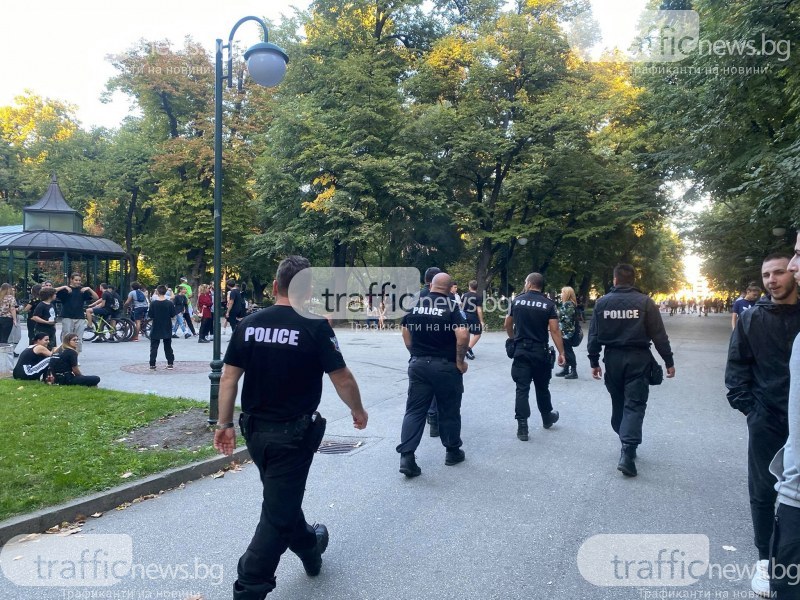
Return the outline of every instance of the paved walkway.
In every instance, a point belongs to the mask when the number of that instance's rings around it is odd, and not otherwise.
[[[551,390],[562,420],[549,431],[533,426],[529,443],[516,440],[510,363],[503,351],[504,333],[486,334],[478,345],[465,380],[462,434],[467,461],[447,468],[440,442],[425,436],[417,454],[424,475],[410,481],[398,473],[397,445],[406,392],[406,352],[398,332],[337,331],[346,360],[357,376],[370,417],[369,427],[361,433],[352,429],[348,412],[326,383],[321,410],[328,419],[328,435],[363,438],[364,444],[352,454],[316,456],[304,505],[307,518],[328,524],[331,540],[319,578],[307,579],[297,558],[287,552],[278,570],[278,587],[269,599],[385,600],[554,598],[558,599],[653,598],[661,593],[694,594],[682,597],[747,597],[750,581],[704,576],[688,587],[670,587],[681,577],[649,577],[656,587],[607,587],[591,585],[579,572],[578,551],[587,538],[599,534],[698,534],[709,538],[710,562],[747,569],[757,557],[752,546],[746,482],[746,428],[744,418],[726,405],[723,376],[729,328],[728,315],[664,317],[676,357],[677,377],[652,390],[636,479],[627,479],[615,470],[620,446],[609,425],[610,401],[602,383],[591,379],[584,346],[578,351],[578,381],[553,380]],[[87,522],[84,533],[127,534],[133,539],[134,563],[162,568],[184,564],[192,576],[198,563],[212,569],[202,578],[139,577],[99,591],[132,598],[186,598],[199,593],[207,600],[229,598],[238,558],[251,538],[258,517],[261,494],[257,471],[250,465],[221,479],[204,479],[153,500]],[[211,345],[174,339],[178,370],[126,374],[118,365],[148,362],[147,342],[87,346],[81,360],[83,372],[102,376],[102,387],[208,399],[207,370],[180,369],[181,361],[210,361]],[[43,599],[81,598],[64,588],[19,588],[1,579],[0,598]],[[632,549],[625,561],[654,558]],[[646,573],[641,573],[637,583],[647,583]]]

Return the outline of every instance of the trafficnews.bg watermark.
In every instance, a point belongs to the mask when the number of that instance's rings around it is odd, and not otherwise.
[[[577,558],[578,569],[583,578],[596,586],[611,587],[661,588],[662,590],[644,591],[640,597],[649,598],[683,597],[680,592],[673,590],[666,592],[662,588],[680,588],[693,585],[702,580],[711,580],[749,583],[756,571],[756,564],[729,563],[715,563],[710,561],[710,544],[707,536],[700,534],[599,534],[589,538],[580,547]],[[788,565],[771,565],[772,578],[787,579],[790,585],[800,585],[800,564]]]
[[[631,36],[621,32],[603,32],[597,40],[598,28],[590,11],[575,18],[567,36],[572,49],[585,60],[595,62],[607,61],[641,63],[678,63],[692,56],[709,57],[739,57],[746,58],[759,57],[784,63],[791,58],[792,42],[787,39],[773,39],[764,33],[753,39],[709,39],[701,37],[700,17],[698,12],[693,10],[645,10],[642,14],[636,30]]]
[[[164,564],[160,563],[142,563],[134,560],[132,537],[124,534],[96,534],[88,535],[76,534],[66,537],[57,535],[27,536],[15,536],[0,549],[0,566],[6,579],[20,587],[81,588],[107,588],[134,581],[157,581],[167,583],[218,585],[224,582],[223,564],[210,564],[195,556],[190,562]],[[82,598],[82,592],[77,590],[64,598]],[[114,591],[115,597],[125,597],[124,591],[118,588]]]

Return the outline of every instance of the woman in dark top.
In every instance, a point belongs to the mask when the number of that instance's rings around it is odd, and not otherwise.
[[[564,342],[564,351],[566,363],[561,372],[556,373],[556,377],[563,377],[566,379],[578,379],[576,368],[576,358],[571,339],[576,332],[577,324],[577,303],[575,293],[572,287],[566,286],[561,289],[561,304],[559,308],[559,325]]]
[[[99,385],[100,379],[98,376],[91,376],[83,375],[78,366],[78,354],[76,350],[78,340],[78,336],[74,333],[69,333],[63,336],[62,344],[51,357],[50,366],[55,379],[54,383],[62,385],[81,385],[90,387]]]

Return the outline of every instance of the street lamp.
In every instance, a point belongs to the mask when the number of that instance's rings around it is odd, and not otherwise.
[[[221,274],[222,270],[221,249],[222,227],[222,187],[223,183],[222,148],[223,81],[227,82],[227,87],[232,88],[232,54],[233,38],[238,28],[247,21],[256,21],[263,30],[263,41],[252,46],[244,54],[250,76],[258,84],[269,88],[280,83],[285,76],[288,60],[286,53],[279,47],[268,42],[268,30],[264,21],[258,17],[248,16],[241,19],[235,24],[230,32],[227,45],[223,45],[223,39],[216,39],[215,75],[214,200],[214,285],[213,354],[209,378],[211,382],[208,423],[212,425],[217,423],[219,386],[223,363],[221,359],[221,301],[222,285]],[[227,74],[223,68],[223,50],[227,50]]]

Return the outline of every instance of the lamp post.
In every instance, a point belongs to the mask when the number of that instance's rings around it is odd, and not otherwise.
[[[222,268],[221,249],[222,227],[222,192],[223,178],[222,153],[223,82],[227,82],[227,88],[232,87],[232,52],[233,38],[238,28],[247,21],[256,21],[262,28],[264,41],[251,46],[244,54],[249,74],[257,84],[267,87],[275,86],[281,82],[285,74],[289,56],[280,48],[268,42],[268,30],[264,21],[258,17],[248,16],[241,19],[235,24],[230,32],[227,45],[223,45],[223,39],[217,39],[215,47],[215,103],[214,168],[214,288],[213,303],[214,309],[213,324],[213,354],[210,375],[210,400],[208,424],[216,424],[218,417],[218,407],[219,385],[223,363],[221,359],[221,303],[222,283],[221,276]],[[223,68],[223,50],[227,50],[227,73]]]

